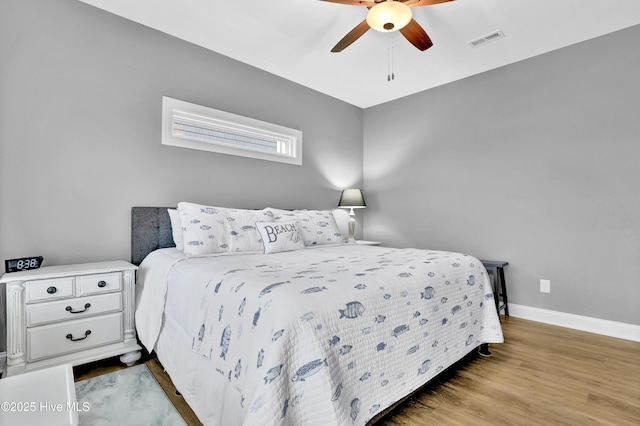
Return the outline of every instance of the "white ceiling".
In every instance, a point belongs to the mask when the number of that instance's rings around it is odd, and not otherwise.
[[[631,26],[640,24],[640,0],[458,0],[430,6],[412,8],[414,18],[430,35],[435,46],[421,53],[398,33],[385,34],[370,30],[353,44],[340,53],[330,53],[331,48],[348,32],[366,17],[367,8],[312,0],[79,0],[91,5],[227,56],[363,108],[369,107]],[[474,48],[469,46],[468,41],[500,29],[506,37]],[[389,37],[393,40],[395,81],[387,82]]]

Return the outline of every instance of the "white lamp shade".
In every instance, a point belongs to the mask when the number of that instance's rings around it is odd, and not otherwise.
[[[366,204],[361,190],[359,189],[346,189],[342,191],[342,192],[338,206],[342,208],[365,208]]]
[[[375,30],[383,32],[391,32],[399,30],[407,25],[412,20],[412,12],[410,7],[398,1],[386,1],[377,4],[368,11],[366,18],[368,25]]]

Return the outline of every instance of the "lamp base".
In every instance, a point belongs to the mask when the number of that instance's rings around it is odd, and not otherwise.
[[[355,231],[355,215],[353,211],[353,209],[351,209],[349,216],[348,226],[349,232],[348,243],[355,243],[355,235],[354,237]]]

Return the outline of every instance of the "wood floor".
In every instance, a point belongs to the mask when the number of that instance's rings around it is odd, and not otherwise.
[[[640,343],[617,339],[509,317],[502,319],[505,344],[491,345],[492,356],[488,358],[477,357],[463,367],[449,374],[447,378],[415,395],[376,424],[376,426],[463,425],[640,425]]]
[[[375,426],[480,425],[608,425],[616,426],[640,425],[640,343],[592,334],[509,317],[502,317],[505,344],[491,345],[492,357],[469,357],[458,368],[443,375],[375,422]],[[143,359],[189,425],[199,425],[198,420],[180,396],[176,395],[171,381],[153,357]],[[112,366],[75,367],[74,371],[78,380],[118,369],[112,361]]]

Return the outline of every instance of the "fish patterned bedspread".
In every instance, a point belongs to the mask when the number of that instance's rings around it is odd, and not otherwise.
[[[378,413],[418,388],[483,343],[501,343],[503,338],[487,273],[481,262],[474,257],[458,253],[425,250],[359,246],[351,244],[266,255],[212,256],[204,268],[199,258],[198,273],[190,276],[188,285],[204,286],[200,305],[192,307],[192,349],[213,362],[218,377],[211,379],[224,381],[225,393],[235,394],[236,407],[224,407],[238,412],[238,425],[363,425]],[[190,260],[184,260],[180,264],[183,270]]]

